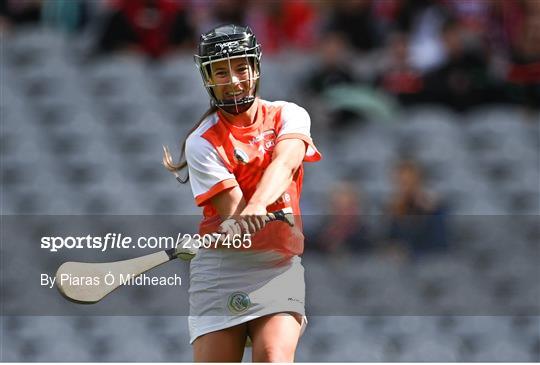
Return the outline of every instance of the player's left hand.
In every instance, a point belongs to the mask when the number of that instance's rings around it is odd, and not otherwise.
[[[231,238],[239,235],[243,232],[240,231],[242,230],[241,226],[237,220],[237,219],[233,218],[229,218],[224,221],[220,224],[219,232],[228,236]]]

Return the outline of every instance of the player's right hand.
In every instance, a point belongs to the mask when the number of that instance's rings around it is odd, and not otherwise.
[[[221,223],[220,227],[219,232],[220,233],[224,234],[230,237],[234,237],[236,235],[241,235],[242,233],[242,229],[240,225],[235,218],[229,218],[227,219]]]
[[[245,216],[237,218],[230,218],[226,220],[221,224],[220,229],[220,233],[226,234],[232,237],[235,235],[254,234],[259,231],[263,229],[266,224],[269,220],[268,216],[265,215],[261,216]]]

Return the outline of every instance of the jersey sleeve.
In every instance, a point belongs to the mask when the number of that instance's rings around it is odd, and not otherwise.
[[[314,144],[311,137],[310,132],[311,121],[308,112],[303,108],[293,103],[286,103],[283,107],[281,113],[282,125],[277,137],[276,143],[282,140],[289,139],[301,139],[306,143],[307,149],[304,161],[309,162],[315,162],[320,160],[322,156],[317,149]]]
[[[238,185],[234,175],[227,169],[217,152],[209,142],[200,136],[193,135],[188,138],[186,145],[186,159],[188,164],[189,178],[195,201],[198,206],[202,206],[206,204],[208,200],[224,190],[229,189]]]

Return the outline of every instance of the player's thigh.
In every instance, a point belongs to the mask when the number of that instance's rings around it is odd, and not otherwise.
[[[253,349],[252,353],[254,362],[290,362],[294,361],[294,356],[300,335],[301,329],[302,317],[296,313],[278,313],[258,318],[249,322],[248,329],[253,345]]]
[[[247,324],[242,324],[236,326],[208,333],[197,338],[193,343],[194,362],[238,362],[242,360],[247,336]]]

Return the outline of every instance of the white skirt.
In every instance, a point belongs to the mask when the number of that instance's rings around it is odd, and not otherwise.
[[[190,263],[190,286],[189,290],[190,312],[189,321],[190,343],[194,342],[196,338],[204,334],[227,328],[273,313],[290,312],[297,313],[302,316],[302,334],[307,323],[304,306],[305,294],[304,271],[300,257],[296,256],[285,259],[277,253],[269,252],[239,251],[223,249],[213,250],[202,249]]]

